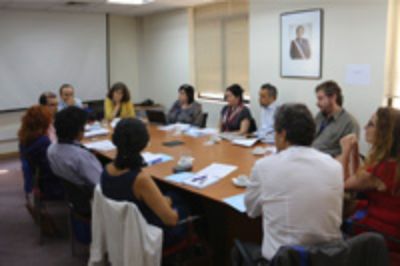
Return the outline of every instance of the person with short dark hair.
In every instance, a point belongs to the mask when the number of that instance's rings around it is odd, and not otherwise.
[[[259,101],[261,108],[261,115],[260,120],[261,126],[257,133],[257,137],[261,139],[263,142],[270,143],[274,143],[274,118],[276,110],[278,106],[276,102],[278,94],[276,87],[271,84],[267,83],[261,86],[259,93]]]
[[[221,132],[231,132],[236,133],[240,135],[245,135],[249,133],[254,129],[250,126],[253,120],[250,109],[244,105],[243,93],[244,91],[241,86],[237,84],[233,84],[226,89],[225,94],[225,100],[227,101],[227,105],[223,107],[221,112],[220,129]]]
[[[102,166],[95,156],[88,150],[82,146],[80,142],[84,136],[84,128],[87,121],[87,113],[83,110],[74,106],[70,106],[57,113],[55,120],[55,126],[58,139],[58,143],[53,143],[49,148],[47,153],[51,168],[55,174],[77,185],[84,186],[94,189],[94,186],[99,183]]]
[[[164,196],[152,178],[144,170],[145,162],[141,154],[146,147],[150,139],[146,126],[142,121],[132,118],[128,118],[120,120],[116,127],[112,139],[117,148],[117,154],[115,160],[106,166],[101,176],[101,183],[102,191],[105,196],[114,200],[134,202],[147,222],[162,228],[164,232],[164,247],[174,244],[184,236],[186,231],[185,226],[177,226],[178,220],[184,218],[188,215],[175,200],[178,197]]]
[[[57,139],[55,131],[53,124],[53,119],[58,109],[58,101],[57,96],[55,93],[48,91],[49,92],[44,92],[40,95],[39,99],[39,103],[41,106],[45,106],[48,108],[52,115],[52,121],[49,126],[48,131],[48,136],[53,144],[55,141],[56,143]]]
[[[358,136],[359,134],[359,125],[355,118],[343,108],[343,99],[342,90],[336,82],[332,81],[327,81],[320,84],[316,87],[317,105],[319,107],[320,111],[315,118],[317,126],[316,131],[316,137],[312,145],[313,147],[334,157],[338,156],[341,152],[340,141],[341,138],[349,134],[354,133]]]
[[[53,115],[54,116],[57,111],[58,105],[58,101],[57,96],[55,93],[48,91],[42,93],[39,98],[39,103],[40,105],[48,107],[51,112]]]
[[[75,106],[83,109],[83,105],[82,101],[74,96],[75,92],[75,91],[74,87],[70,84],[64,84],[60,87],[59,91],[60,99],[58,106],[58,111],[60,111],[69,106]]]
[[[168,123],[184,123],[193,125],[201,127],[202,121],[202,105],[195,101],[195,90],[193,86],[186,84],[179,86],[178,93],[178,100],[174,103],[172,107],[169,111],[167,117]]]
[[[262,216],[264,233],[262,248],[254,251],[269,261],[282,245],[310,245],[338,240],[342,238],[340,228],[342,221],[343,183],[343,172],[340,163],[330,156],[310,147],[315,135],[315,122],[308,108],[302,104],[285,104],[277,109],[275,120],[275,142],[278,152],[257,161],[252,170],[250,181],[245,194],[245,202],[247,213],[251,218]]]
[[[104,102],[104,109],[105,117],[109,122],[115,118],[124,118],[135,117],[135,113],[132,102],[131,103],[129,90],[125,84],[121,82],[117,82],[110,89]]]

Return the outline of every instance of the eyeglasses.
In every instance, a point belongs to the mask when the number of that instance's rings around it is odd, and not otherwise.
[[[367,127],[375,127],[375,125],[371,120],[369,121],[368,122],[366,126]]]

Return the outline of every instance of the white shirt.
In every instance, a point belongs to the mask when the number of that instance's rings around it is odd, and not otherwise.
[[[125,201],[116,201],[106,198],[102,193],[99,185],[95,188],[92,212],[92,238],[90,250],[89,266],[96,265],[104,265],[99,263],[104,259],[104,254],[108,253],[108,259],[111,265],[120,266],[152,266],[161,265],[163,233],[161,229],[155,226],[148,224],[134,203]]]
[[[273,101],[270,105],[266,107],[262,106],[261,108],[261,112],[260,117],[261,127],[258,131],[258,137],[264,140],[265,142],[270,143],[274,143],[274,124],[275,118],[274,120],[275,113],[278,107],[279,107],[277,103]]]
[[[344,186],[342,168],[339,162],[329,156],[309,147],[293,146],[276,154],[258,160],[253,168],[249,186],[246,191],[245,202],[247,214],[251,217],[263,216],[263,234],[262,253],[265,258],[271,259],[282,245],[306,245],[332,241],[341,239],[342,206]]]

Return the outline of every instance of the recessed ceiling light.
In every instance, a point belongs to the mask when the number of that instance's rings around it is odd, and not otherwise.
[[[154,1],[155,0],[107,0],[107,3],[113,4],[117,4],[134,5],[142,5],[147,4]]]

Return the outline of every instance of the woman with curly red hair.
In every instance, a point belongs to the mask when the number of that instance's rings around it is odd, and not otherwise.
[[[25,183],[25,193],[31,193],[34,180],[29,180],[29,175],[33,176],[34,173],[38,173],[39,178],[38,182],[41,195],[47,198],[63,198],[63,189],[59,179],[51,171],[47,157],[47,149],[51,143],[50,139],[48,135],[48,130],[52,122],[52,115],[48,107],[36,105],[28,109],[22,119],[21,126],[18,133],[20,154],[24,169]]]
[[[362,192],[366,196],[366,200],[363,205],[359,204],[363,211],[357,212],[356,231],[364,231],[366,227],[371,230],[380,232],[387,236],[391,236],[400,239],[400,110],[389,107],[382,107],[377,110],[365,127],[365,136],[366,140],[371,146],[364,165],[360,167],[358,156],[358,145],[356,137],[352,135],[347,136],[341,140],[342,152],[343,150],[342,159],[346,178],[345,185],[346,190]],[[400,245],[396,244],[388,239],[389,249],[393,251],[400,251]]]

